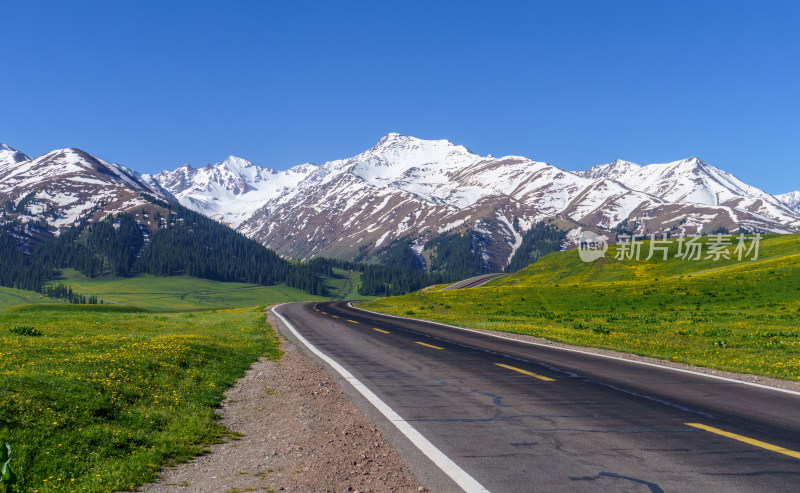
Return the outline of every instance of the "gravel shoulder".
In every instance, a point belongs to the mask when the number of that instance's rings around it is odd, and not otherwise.
[[[380,430],[361,414],[337,382],[319,365],[307,357],[301,349],[284,337],[281,344],[284,355],[279,361],[261,359],[228,391],[220,409],[221,423],[232,431],[243,435],[238,439],[227,439],[222,443],[209,446],[207,454],[162,471],[160,480],[142,487],[136,491],[149,493],[184,492],[215,493],[252,491],[323,492],[412,492],[427,491]],[[268,317],[277,334],[281,334],[270,311]]]

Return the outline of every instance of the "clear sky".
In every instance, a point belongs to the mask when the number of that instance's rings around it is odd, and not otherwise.
[[[642,164],[675,160],[694,155],[774,194],[800,188],[800,1],[651,2],[647,1],[414,2],[126,1],[30,1],[4,2],[0,32],[2,116],[0,120],[0,141],[34,156],[61,147],[75,147],[142,172],[156,172],[188,162],[197,167],[233,154],[274,169],[352,156],[372,146],[385,133],[396,132],[428,139],[448,139],[481,154],[522,155],[573,170],[622,158]]]

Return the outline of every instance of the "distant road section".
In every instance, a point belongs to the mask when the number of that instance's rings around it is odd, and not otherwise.
[[[487,274],[470,278],[460,281],[441,289],[441,290],[462,289],[473,288],[481,286],[495,279],[508,275],[505,273],[496,273],[492,274]]]

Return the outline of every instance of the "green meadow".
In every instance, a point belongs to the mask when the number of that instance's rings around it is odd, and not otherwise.
[[[362,300],[366,298],[357,292],[361,286],[361,271],[355,271],[351,273],[345,269],[333,268],[333,276],[326,282],[330,288],[332,298],[339,300]]]
[[[228,433],[217,421],[216,409],[225,392],[258,357],[278,358],[277,338],[266,322],[263,306],[278,303],[324,299],[284,285],[266,287],[242,283],[225,283],[185,276],[163,277],[140,275],[127,278],[88,278],[72,270],[63,270],[60,281],[79,293],[96,296],[105,302],[97,305],[72,305],[28,291],[0,288],[0,443],[9,442],[13,448],[12,468],[20,478],[20,491],[41,492],[99,492],[127,490],[154,480],[161,467],[202,453],[204,445],[215,442]]]
[[[569,344],[604,348],[712,368],[795,380],[800,379],[800,235],[769,235],[761,239],[758,260],[746,255],[740,261],[735,254],[729,259],[706,258],[713,238],[704,237],[701,260],[675,258],[679,247],[675,241],[668,247],[668,260],[663,260],[663,252],[656,250],[652,259],[648,261],[650,242],[644,242],[640,259],[615,259],[621,247],[612,245],[604,257],[588,264],[580,260],[577,250],[551,253],[517,273],[494,281],[487,286],[473,289],[444,291],[432,290],[362,303],[363,308],[394,314],[433,320],[467,327],[531,335]]]
[[[311,295],[301,290],[282,285],[272,286],[262,286],[244,283],[222,282],[185,276],[160,277],[142,274],[126,278],[113,277],[89,278],[71,269],[64,269],[59,281],[70,286],[78,293],[95,295],[106,303],[132,305],[157,310],[183,310],[209,308],[228,308],[248,306],[268,305],[298,301],[318,301],[326,298]]]
[[[4,287],[0,287],[0,309],[16,305],[36,303],[57,303],[59,302],[35,292],[16,289]]]
[[[243,283],[226,283],[184,276],[162,277],[140,275],[124,278],[109,277],[91,278],[66,268],[56,282],[71,286],[76,293],[97,296],[104,304],[75,305],[27,291],[0,287],[0,444],[8,442],[13,448],[12,468],[19,477],[20,492],[101,492],[127,490],[156,479],[157,472],[166,465],[188,459],[229,433],[217,421],[216,409],[226,391],[258,357],[279,358],[278,342],[264,315],[264,305],[326,299],[283,285],[268,287]],[[334,298],[358,299],[359,274],[337,269],[327,282]]]
[[[101,492],[133,489],[137,485],[154,480],[160,467],[202,453],[203,445],[217,441],[228,432],[218,423],[215,410],[225,391],[259,356],[278,358],[277,339],[265,319],[263,308],[243,308],[208,311],[157,313],[126,306],[46,304],[14,306],[0,312],[0,443],[9,442],[13,448],[12,468],[20,478],[20,492]],[[22,327],[31,328],[42,335],[23,335]]]

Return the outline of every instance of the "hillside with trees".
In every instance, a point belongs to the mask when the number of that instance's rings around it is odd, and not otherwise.
[[[158,208],[147,213],[144,209],[136,216],[152,218],[155,225],[152,232],[131,214],[110,215],[101,221],[90,222],[86,217],[58,236],[45,235],[32,242],[31,232],[36,230],[35,225],[10,222],[0,229],[0,285],[41,292],[45,283],[56,279],[61,269],[72,268],[90,278],[105,275],[123,277],[144,273],[160,276],[185,275],[219,281],[245,282],[267,286],[282,283],[316,295],[327,295],[323,277],[330,270],[325,264],[292,262],[282,259],[272,251],[229,228],[179,205],[155,201]]]

